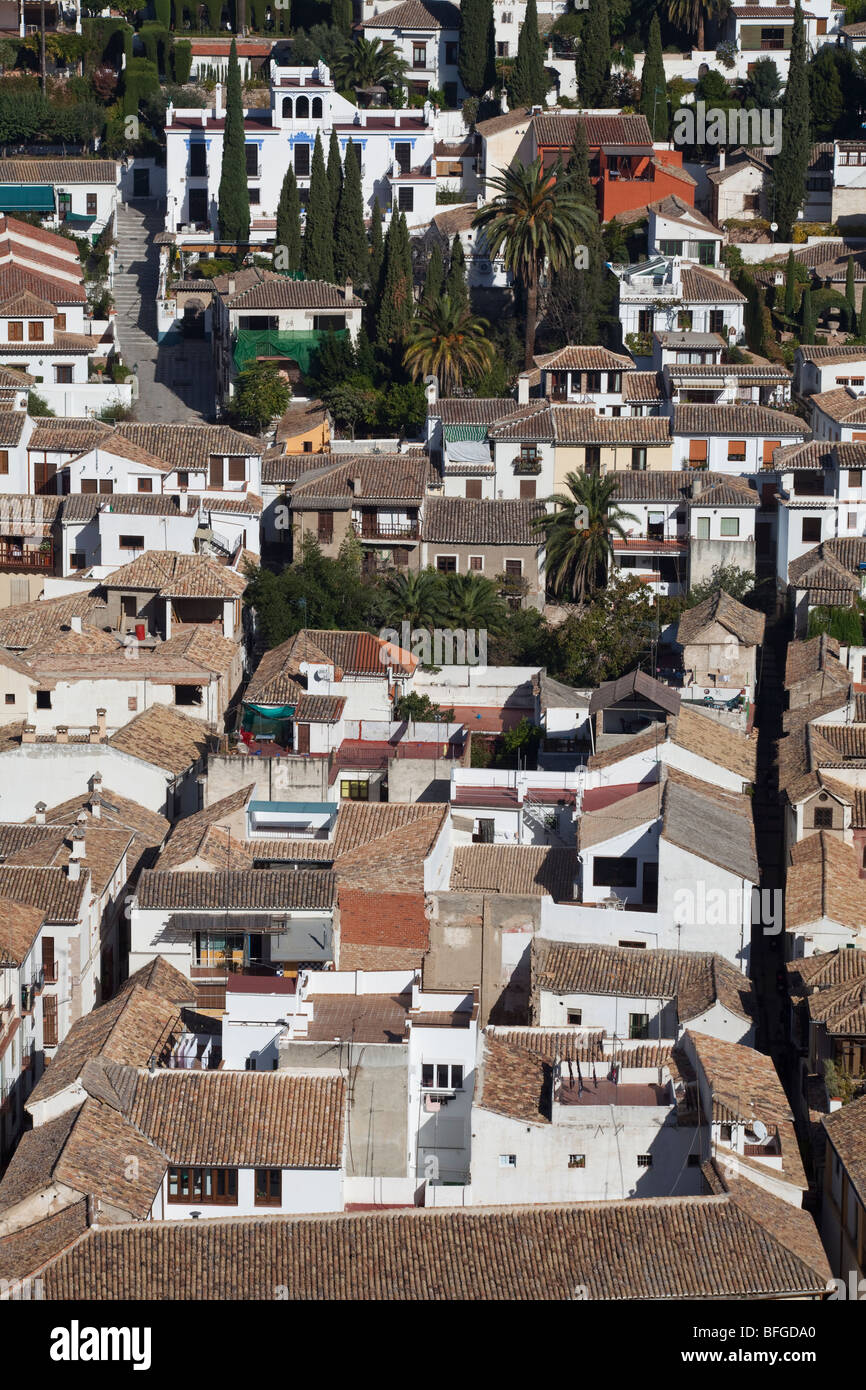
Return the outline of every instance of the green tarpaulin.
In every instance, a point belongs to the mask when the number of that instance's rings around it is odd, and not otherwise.
[[[54,190],[52,185],[0,185],[0,212],[19,212],[28,211],[49,213],[54,211]]]
[[[286,744],[290,739],[291,721],[295,711],[295,705],[269,706],[262,706],[251,704],[244,704],[241,730],[254,736],[269,735]]]
[[[311,330],[293,332],[272,330],[256,331],[243,329],[238,331],[234,354],[236,369],[240,371],[257,359],[274,359],[294,362],[303,374],[307,374],[325,334],[319,331]],[[339,339],[346,339],[347,329],[335,331],[330,336]]]

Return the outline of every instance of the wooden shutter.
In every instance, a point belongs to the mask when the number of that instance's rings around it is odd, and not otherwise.
[[[46,982],[55,982],[57,977],[56,973],[55,942],[53,937],[43,936],[42,941],[42,959]]]
[[[781,447],[781,440],[765,440],[763,447],[763,462],[764,466],[772,466],[773,462],[773,455],[775,450]]]
[[[689,448],[689,461],[691,465],[704,464],[707,462],[708,454],[708,441],[704,440],[691,440]]]

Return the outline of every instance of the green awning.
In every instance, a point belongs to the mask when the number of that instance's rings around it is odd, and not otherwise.
[[[77,225],[91,225],[95,220],[95,215],[67,212],[65,219],[67,223],[71,223]]]
[[[52,185],[0,185],[0,212],[54,212],[54,189]]]
[[[481,424],[474,425],[470,424],[463,425],[445,425],[443,429],[444,438],[448,442],[483,441],[487,439],[488,431],[487,425]]]

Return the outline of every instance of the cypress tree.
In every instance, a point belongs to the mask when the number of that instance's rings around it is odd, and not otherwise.
[[[434,243],[429,257],[422,297],[422,302],[426,304],[432,304],[442,295],[444,282],[444,265],[441,249],[438,241]]]
[[[806,286],[803,292],[801,304],[801,323],[800,340],[801,344],[806,345],[814,343],[815,327],[812,315],[811,288]]]
[[[641,77],[641,93],[639,109],[646,117],[654,140],[667,141],[669,137],[669,114],[666,77],[664,71],[659,16],[654,12],[650,26],[647,47]]]
[[[381,293],[383,270],[384,248],[382,226],[382,212],[377,198],[375,197],[372,210],[368,282],[375,297]]]
[[[327,171],[331,206],[336,217],[343,185],[343,172],[340,153],[339,144],[335,129],[332,127],[327,164]]]
[[[353,18],[353,7],[352,0],[332,0],[331,11],[331,21],[333,26],[349,37],[351,33]]]
[[[604,106],[607,98],[611,71],[609,19],[607,0],[597,0],[590,7],[581,34],[581,43],[577,61],[577,74],[580,99],[583,106],[589,108]]]
[[[512,109],[525,106],[543,105],[549,85],[544,63],[544,52],[539,33],[536,0],[527,0],[525,18],[520,30],[516,60],[509,83],[509,99]]]
[[[604,252],[597,210],[585,239],[588,266],[568,264],[552,276],[546,312],[551,328],[563,343],[592,344],[599,342],[599,324],[604,278]],[[591,209],[596,210],[596,196],[590,178],[589,155],[583,122],[578,119],[573,144],[567,167],[567,175],[575,192]]]
[[[404,216],[400,214],[391,219],[385,240],[383,289],[379,305],[376,342],[380,348],[387,348],[402,341],[408,330],[413,314],[413,300],[411,270],[407,276],[406,264],[407,252],[411,258]]]
[[[336,282],[341,284],[350,279],[356,287],[363,284],[367,267],[368,255],[364,218],[360,163],[360,150],[350,141],[347,147],[341,193],[336,213],[334,228],[334,270]]]
[[[856,324],[857,320],[856,305],[855,276],[853,259],[850,255],[847,260],[845,294],[847,314],[847,327],[850,332],[856,333]]]
[[[494,85],[496,73],[493,5],[492,0],[463,0],[460,9],[460,30],[459,37],[458,70],[461,82],[470,95],[480,97]]]
[[[231,44],[228,68],[226,106],[221,173],[218,196],[218,221],[220,238],[241,244],[249,241],[250,221],[250,207],[246,168],[244,125],[240,72],[236,44],[233,37]]]
[[[778,224],[780,241],[790,241],[792,228],[806,194],[806,177],[810,159],[810,106],[805,25],[800,0],[796,0],[788,77],[783,104],[781,151],[775,157],[773,170],[774,182],[775,220]]]
[[[466,278],[466,270],[465,255],[460,235],[456,232],[452,243],[450,264],[444,291],[449,298],[452,305],[469,308],[469,293]]]
[[[317,131],[311,168],[311,174],[302,257],[302,267],[308,279],[318,279],[334,282],[333,248],[333,210],[331,206],[329,185],[320,136]]]
[[[284,179],[277,211],[276,245],[285,248],[284,255],[285,264],[278,268],[293,271],[300,269],[301,257],[300,203],[296,178],[293,168],[289,166]]]
[[[795,261],[792,249],[788,255],[786,270],[784,306],[785,315],[790,318],[794,315],[796,292]]]

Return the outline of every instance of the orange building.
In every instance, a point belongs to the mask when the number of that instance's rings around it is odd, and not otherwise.
[[[682,151],[654,148],[648,123],[644,115],[590,114],[535,114],[531,124],[533,145],[532,158],[541,157],[546,168],[560,160],[567,161],[575,138],[577,122],[582,122],[590,157],[590,174],[596,190],[600,215],[604,222],[621,213],[637,210],[673,193],[690,206],[694,205],[695,180],[682,168]]]

